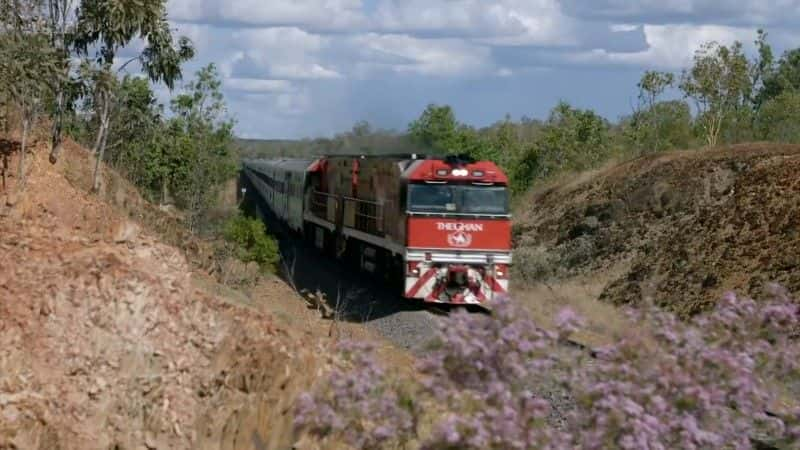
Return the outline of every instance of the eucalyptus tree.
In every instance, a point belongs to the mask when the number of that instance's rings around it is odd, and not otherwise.
[[[114,86],[116,79],[114,67],[119,51],[137,38],[145,42],[143,50],[120,66],[116,72],[135,62],[139,64],[148,78],[154,82],[163,82],[170,90],[181,77],[181,64],[194,56],[194,49],[188,38],[181,37],[175,42],[167,21],[165,0],[142,0],[136,1],[114,0],[82,0],[78,8],[74,45],[79,54],[88,59],[90,51],[95,51],[94,58],[87,67],[94,73],[91,77],[94,82],[94,103],[99,124],[93,149],[95,164],[92,187],[97,192],[100,182],[100,165],[104,156],[111,116],[115,105]]]
[[[702,130],[706,144],[710,147],[716,146],[727,120],[738,120],[737,115],[752,112],[750,101],[753,93],[753,80],[751,74],[751,66],[743,50],[742,44],[738,41],[730,46],[725,46],[713,41],[704,44],[695,53],[692,67],[684,72],[680,85],[686,96],[693,99],[698,111],[698,122]]]
[[[203,214],[212,208],[219,187],[237,173],[233,145],[233,121],[229,116],[221,90],[221,81],[215,65],[209,64],[198,71],[194,79],[184,86],[183,92],[172,100],[171,107],[174,116],[168,123],[166,152],[163,156],[165,179],[164,190],[169,186],[176,196],[180,205],[187,210],[190,230],[194,233],[200,229]]]
[[[75,0],[46,0],[47,12],[47,22],[50,38],[50,44],[54,51],[60,70],[53,82],[53,102],[51,114],[52,118],[50,163],[56,163],[62,146],[62,134],[65,114],[71,103],[70,93],[75,91],[70,87],[70,75],[72,67],[70,58],[71,54],[70,47],[75,25]]]
[[[50,43],[47,32],[47,27],[41,9],[42,4],[36,1],[7,0],[0,3],[0,10],[4,19],[0,26],[0,85],[5,92],[5,96],[11,100],[18,110],[22,120],[22,134],[17,178],[20,187],[25,185],[25,167],[30,131],[43,109],[45,102],[52,92],[54,81],[59,79],[56,53]]]
[[[623,118],[621,122],[623,137],[628,145],[637,153],[655,152],[675,148],[684,148],[688,146],[692,136],[692,119],[689,105],[683,100],[660,100],[667,89],[675,85],[675,75],[668,72],[646,71],[637,85],[639,89],[638,103],[635,107],[631,116]]]

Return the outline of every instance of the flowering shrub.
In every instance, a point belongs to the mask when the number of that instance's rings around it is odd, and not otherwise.
[[[375,360],[373,345],[345,341],[340,347],[340,358],[337,366],[330,372],[328,389],[318,392],[315,396],[305,393],[300,395],[297,402],[295,421],[321,436],[337,435],[353,446],[366,449],[379,448],[389,440],[405,441],[414,435],[416,412],[416,403],[401,385],[393,384],[392,380]]]
[[[600,448],[653,449],[750,448],[756,438],[787,448],[800,448],[800,409],[780,408],[780,388],[800,379],[800,345],[795,334],[800,322],[800,311],[785,292],[776,291],[771,301],[759,302],[726,294],[715,310],[684,323],[670,314],[651,308],[629,312],[631,319],[647,325],[648,332],[629,332],[607,347],[588,352],[566,344],[570,335],[581,328],[583,320],[568,308],[557,314],[554,331],[539,327],[507,298],[494,303],[492,316],[456,312],[444,320],[435,342],[420,361],[414,377],[396,376],[381,369],[368,346],[349,343],[343,349],[343,363],[333,371],[324,388],[300,398],[296,418],[297,427],[319,437],[333,437],[358,448],[487,449],[523,449]]]

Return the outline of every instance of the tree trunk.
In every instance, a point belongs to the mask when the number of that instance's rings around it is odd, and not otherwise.
[[[109,118],[110,102],[110,96],[107,92],[100,94],[103,102],[103,107],[101,111],[100,126],[93,151],[95,158],[95,166],[93,175],[92,190],[94,192],[98,192],[100,185],[100,165],[104,155],[107,139],[108,130],[110,122]]]
[[[30,127],[30,123],[31,119],[27,113],[23,112],[23,130],[21,142],[20,153],[17,182],[17,189],[20,190],[24,187],[25,179],[25,159],[27,148],[27,139]]]
[[[66,36],[68,15],[73,3],[73,0],[48,0],[48,6],[50,11],[51,25],[51,44],[54,48],[58,48],[62,51],[63,63],[63,72],[61,73],[62,79],[56,80],[56,110],[53,119],[53,124],[51,138],[51,152],[49,158],[50,164],[55,164],[58,160],[62,147],[62,136],[64,116],[66,107],[66,92],[67,86],[64,80],[69,78],[71,64],[69,60],[70,51]]]
[[[97,155],[100,146],[105,132],[103,124],[103,120],[101,118],[100,125],[96,138],[95,142],[92,148],[92,153],[93,155]]]
[[[162,189],[161,190],[161,199],[160,204],[164,206],[167,202],[168,193],[167,182],[167,176],[163,175],[161,178]]]
[[[56,110],[53,119],[53,123],[51,133],[51,152],[49,158],[50,164],[55,164],[58,160],[62,146],[62,134],[64,110],[64,98],[65,96],[63,83],[59,83],[56,101]]]
[[[101,162],[102,162],[106,146],[108,130],[108,121],[106,120],[102,126],[102,138],[100,142],[100,146],[96,154],[96,158],[94,171],[93,178],[93,183],[92,188],[93,192],[98,192],[100,187]]]

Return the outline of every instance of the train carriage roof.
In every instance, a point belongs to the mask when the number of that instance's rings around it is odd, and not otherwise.
[[[317,161],[314,159],[297,159],[281,158],[279,159],[253,159],[243,160],[243,165],[249,168],[257,171],[261,171],[270,169],[296,173],[302,173],[307,172],[312,164]]]

